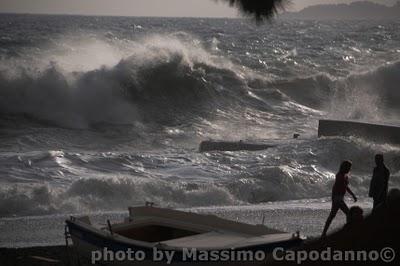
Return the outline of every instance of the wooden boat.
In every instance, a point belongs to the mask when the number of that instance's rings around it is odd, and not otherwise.
[[[387,143],[400,144],[400,126],[377,124],[371,123],[367,123],[352,121],[326,120],[319,120],[318,135],[319,137],[326,136],[353,136],[360,137],[371,140],[383,143]]]
[[[91,224],[88,217],[78,218],[72,217],[66,221],[67,231],[80,258],[91,263],[98,263],[102,265],[190,265],[195,262],[204,265],[219,263],[231,265],[239,254],[253,255],[253,259],[258,250],[258,255],[270,253],[276,248],[290,249],[301,245],[303,240],[299,233],[291,234],[269,228],[263,225],[251,225],[223,219],[212,215],[205,215],[149,206],[129,208],[129,217],[123,223],[109,224],[107,228],[97,228]],[[213,254],[218,256],[224,252],[228,255],[228,260],[216,260],[211,263],[204,256]],[[136,254],[141,254],[140,258],[133,257],[119,260],[129,251]],[[161,254],[173,254],[170,259],[165,255],[161,261],[156,261],[154,253]],[[120,258],[110,261],[110,257],[105,258],[103,251],[115,256],[119,253]],[[97,256],[102,253],[101,261]],[[93,261],[93,253],[97,258]],[[199,254],[204,257],[199,258]],[[250,258],[247,262],[251,263]]]

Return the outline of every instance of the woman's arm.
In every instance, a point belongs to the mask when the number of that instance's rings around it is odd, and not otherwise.
[[[349,194],[353,197],[355,203],[356,201],[357,203],[357,198],[350,188],[348,186],[346,189]]]

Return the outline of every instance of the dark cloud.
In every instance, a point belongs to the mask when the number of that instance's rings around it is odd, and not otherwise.
[[[290,0],[218,0],[221,1],[228,2],[228,4],[237,8],[245,15],[254,17],[258,21],[262,21],[270,18],[280,10],[284,8],[288,3],[289,5]]]

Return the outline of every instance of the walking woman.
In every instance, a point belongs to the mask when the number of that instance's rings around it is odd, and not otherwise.
[[[349,212],[349,209],[344,200],[344,197],[347,191],[352,197],[356,203],[357,198],[348,186],[349,182],[348,179],[348,175],[351,169],[352,165],[351,161],[345,161],[341,164],[339,172],[336,175],[335,182],[332,191],[332,205],[330,214],[326,222],[322,235],[322,237],[325,237],[330,225],[332,221],[335,217],[339,209],[343,211],[347,216]]]

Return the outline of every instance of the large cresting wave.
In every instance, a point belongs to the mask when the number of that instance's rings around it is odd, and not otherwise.
[[[100,66],[93,70],[87,71],[65,71],[62,62],[53,62],[49,65],[40,69],[32,69],[25,65],[7,69],[3,68],[0,74],[0,114],[22,115],[49,122],[56,125],[75,128],[85,128],[94,124],[103,123],[130,124],[138,120],[146,120],[158,122],[173,123],[174,119],[178,118],[186,113],[206,113],[216,104],[218,95],[228,96],[227,88],[232,91],[240,88],[243,84],[240,74],[229,61],[208,52],[193,40],[187,41],[182,40],[175,36],[154,36],[132,43],[130,56],[123,58],[115,66]]]
[[[190,120],[197,116],[205,117],[211,115],[215,109],[246,108],[276,113],[285,112],[298,112],[303,106],[325,112],[330,116],[341,119],[366,119],[371,121],[396,120],[399,114],[398,103],[400,99],[399,82],[400,62],[391,63],[362,73],[352,74],[345,78],[336,78],[324,73],[312,76],[277,79],[270,79],[245,67],[232,63],[220,52],[214,52],[202,46],[201,42],[186,33],[178,33],[164,36],[158,35],[124,43],[125,52],[114,56],[106,56],[105,65],[88,63],[90,67],[84,68],[76,54],[65,63],[65,57],[52,61],[49,65],[40,67],[35,61],[24,60],[11,64],[3,64],[0,70],[0,115],[22,115],[59,126],[75,128],[86,128],[100,123],[123,124],[132,124],[139,121],[169,124]],[[97,45],[92,49],[96,49],[101,53],[114,53]],[[122,56],[118,63],[110,64],[108,57],[116,58]],[[76,72],[70,60],[76,61]]]

